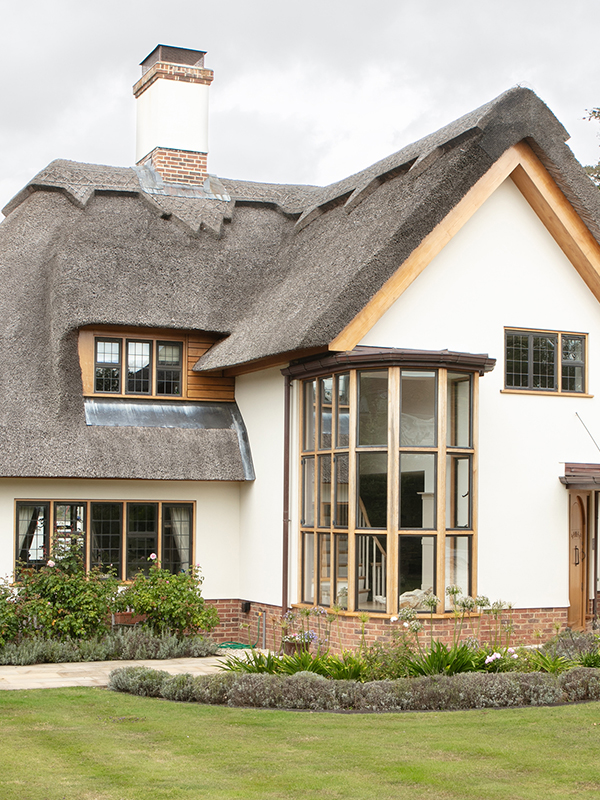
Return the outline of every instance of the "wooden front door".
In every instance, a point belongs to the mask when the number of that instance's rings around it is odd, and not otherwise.
[[[569,527],[569,595],[570,606],[568,613],[568,625],[573,629],[585,629],[587,596],[586,570],[588,542],[588,514],[589,492],[570,492]]]

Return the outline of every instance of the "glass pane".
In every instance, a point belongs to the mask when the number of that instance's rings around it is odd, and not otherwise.
[[[348,454],[337,454],[334,459],[335,477],[335,516],[334,525],[338,527],[348,527],[348,486],[349,464],[349,458]]]
[[[335,550],[336,604],[343,609],[347,609],[348,605],[348,534],[339,534],[334,536],[335,546]]]
[[[470,471],[470,457],[461,455],[447,455],[446,491],[446,528],[470,528],[471,510],[470,493],[471,480]]]
[[[157,360],[159,366],[177,367],[181,367],[181,352],[182,346],[178,343],[158,343]]]
[[[336,375],[336,398],[337,402],[336,411],[337,415],[336,436],[336,447],[348,447],[349,443],[349,390],[350,378],[349,374]]]
[[[471,376],[468,374],[448,373],[447,378],[447,445],[453,447],[471,447]]]
[[[313,526],[315,521],[314,508],[315,463],[314,462],[314,457],[307,457],[302,460],[303,472],[303,501],[302,524],[308,526]]]
[[[153,504],[129,504],[128,509],[127,536],[127,554],[126,573],[127,579],[131,579],[139,570],[147,574],[151,564],[149,559],[152,553],[157,554],[157,506]]]
[[[316,398],[316,381],[304,382],[304,432],[303,449],[311,451],[315,449],[315,434],[316,412],[315,406]]]
[[[178,396],[182,395],[181,376],[182,346],[180,343],[159,343],[157,345],[157,394],[163,395]]]
[[[76,546],[80,557],[84,559],[85,531],[85,505],[79,504],[55,504],[55,545],[60,550],[70,549],[71,546]]]
[[[529,338],[527,335],[507,334],[506,339],[506,384],[507,388],[526,388],[528,385],[529,345]]]
[[[332,439],[331,437],[332,415],[332,401],[333,377],[319,379],[320,403],[320,440],[319,445],[320,449],[327,449],[331,448]]]
[[[170,570],[173,574],[186,571],[190,568],[192,546],[192,505],[169,505],[163,504],[162,557],[161,565],[165,569]]]
[[[388,437],[388,376],[387,371],[365,372],[359,373],[359,422],[358,445],[387,445]]]
[[[401,378],[401,446],[434,446],[436,442],[436,372],[419,372],[402,370]]]
[[[356,581],[357,601],[356,606],[358,610],[370,610],[382,612],[386,611],[387,559],[387,537],[383,535],[357,535],[356,540]]]
[[[319,514],[318,525],[321,527],[331,527],[331,456],[327,454],[318,457],[319,471]]]
[[[532,361],[533,365],[532,384],[532,388],[537,389],[555,389],[556,338],[555,336],[532,336]]]
[[[115,368],[107,367],[95,367],[95,392],[103,392],[120,393],[120,367]]]
[[[459,586],[461,595],[470,595],[470,537],[466,536],[446,536],[445,571],[446,586]],[[453,608],[453,600],[452,596],[446,596],[446,608]]]
[[[358,484],[357,527],[364,528],[376,527],[385,528],[387,524],[387,453],[359,453],[357,457],[358,467]]]
[[[562,391],[580,392],[584,392],[584,371],[582,366],[576,366],[565,364],[562,368]]]
[[[96,340],[96,362],[103,364],[120,364],[120,342],[116,341]]]
[[[436,501],[436,455],[432,453],[400,453],[400,528],[422,528],[431,529],[436,527],[435,519]]]
[[[562,335],[562,391],[585,392],[584,380],[585,376],[584,371],[584,366],[585,350],[583,337],[577,337]]]
[[[425,603],[426,598],[434,594],[436,555],[435,551],[436,537],[432,536],[421,537],[417,536],[399,536],[399,608],[412,608],[419,611],[431,610]]]
[[[104,571],[114,568],[117,577],[121,578],[121,545],[122,523],[122,503],[91,503],[91,567],[99,567]]]
[[[127,344],[127,391],[130,393],[144,393],[149,394],[151,390],[150,374],[151,344],[148,342],[130,341]]]
[[[306,603],[314,603],[314,533],[303,533],[303,579],[302,579],[303,593],[302,601]]]
[[[37,505],[33,504],[17,503],[16,513],[17,517],[17,560],[29,566],[38,566],[44,564],[49,557],[48,516],[48,506],[44,504]]]
[[[331,585],[332,581],[331,568],[331,534],[319,534],[318,538],[319,542],[319,591],[318,604],[325,606],[331,606]]]

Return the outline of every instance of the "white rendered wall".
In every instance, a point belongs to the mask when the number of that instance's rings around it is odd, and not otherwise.
[[[139,161],[157,147],[208,153],[208,85],[176,81],[165,79],[158,79],[138,97],[136,106],[137,110],[136,161]]]
[[[257,480],[240,485],[240,598],[280,606],[282,598],[283,484],[284,412],[284,380],[279,367],[236,377],[236,400],[247,428]],[[290,549],[290,557],[294,559],[294,552]]]
[[[200,565],[204,577],[203,596],[213,599],[240,597],[239,574],[239,484],[231,482],[53,480],[1,479],[0,484],[0,577],[11,574],[14,566],[15,542],[15,499],[30,500],[61,500],[71,502],[82,500],[102,500],[196,502],[195,525],[195,562]]]
[[[558,476],[564,474],[564,462],[600,463],[600,453],[576,416],[577,412],[600,443],[600,398],[501,394],[504,384],[504,327],[588,332],[589,394],[599,394],[600,308],[597,301],[509,178],[470,220],[361,341],[361,345],[487,353],[498,360],[494,371],[480,379],[478,592],[523,607],[564,607],[568,605],[568,495]]]

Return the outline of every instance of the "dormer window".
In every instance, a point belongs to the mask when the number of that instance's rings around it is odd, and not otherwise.
[[[100,399],[114,397],[132,400],[159,398],[163,400],[234,402],[234,377],[212,373],[208,375],[194,370],[197,361],[220,337],[211,333],[153,328],[139,328],[115,326],[89,326],[79,330],[79,352],[83,393],[84,397]]]

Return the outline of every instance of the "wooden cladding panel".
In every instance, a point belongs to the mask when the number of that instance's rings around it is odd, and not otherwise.
[[[215,342],[218,338],[205,335],[189,335],[187,345],[187,398],[195,400],[213,400],[219,402],[234,402],[234,392],[235,380],[231,377],[224,377],[221,373],[217,375],[207,375],[193,371],[194,366],[198,360]]]

